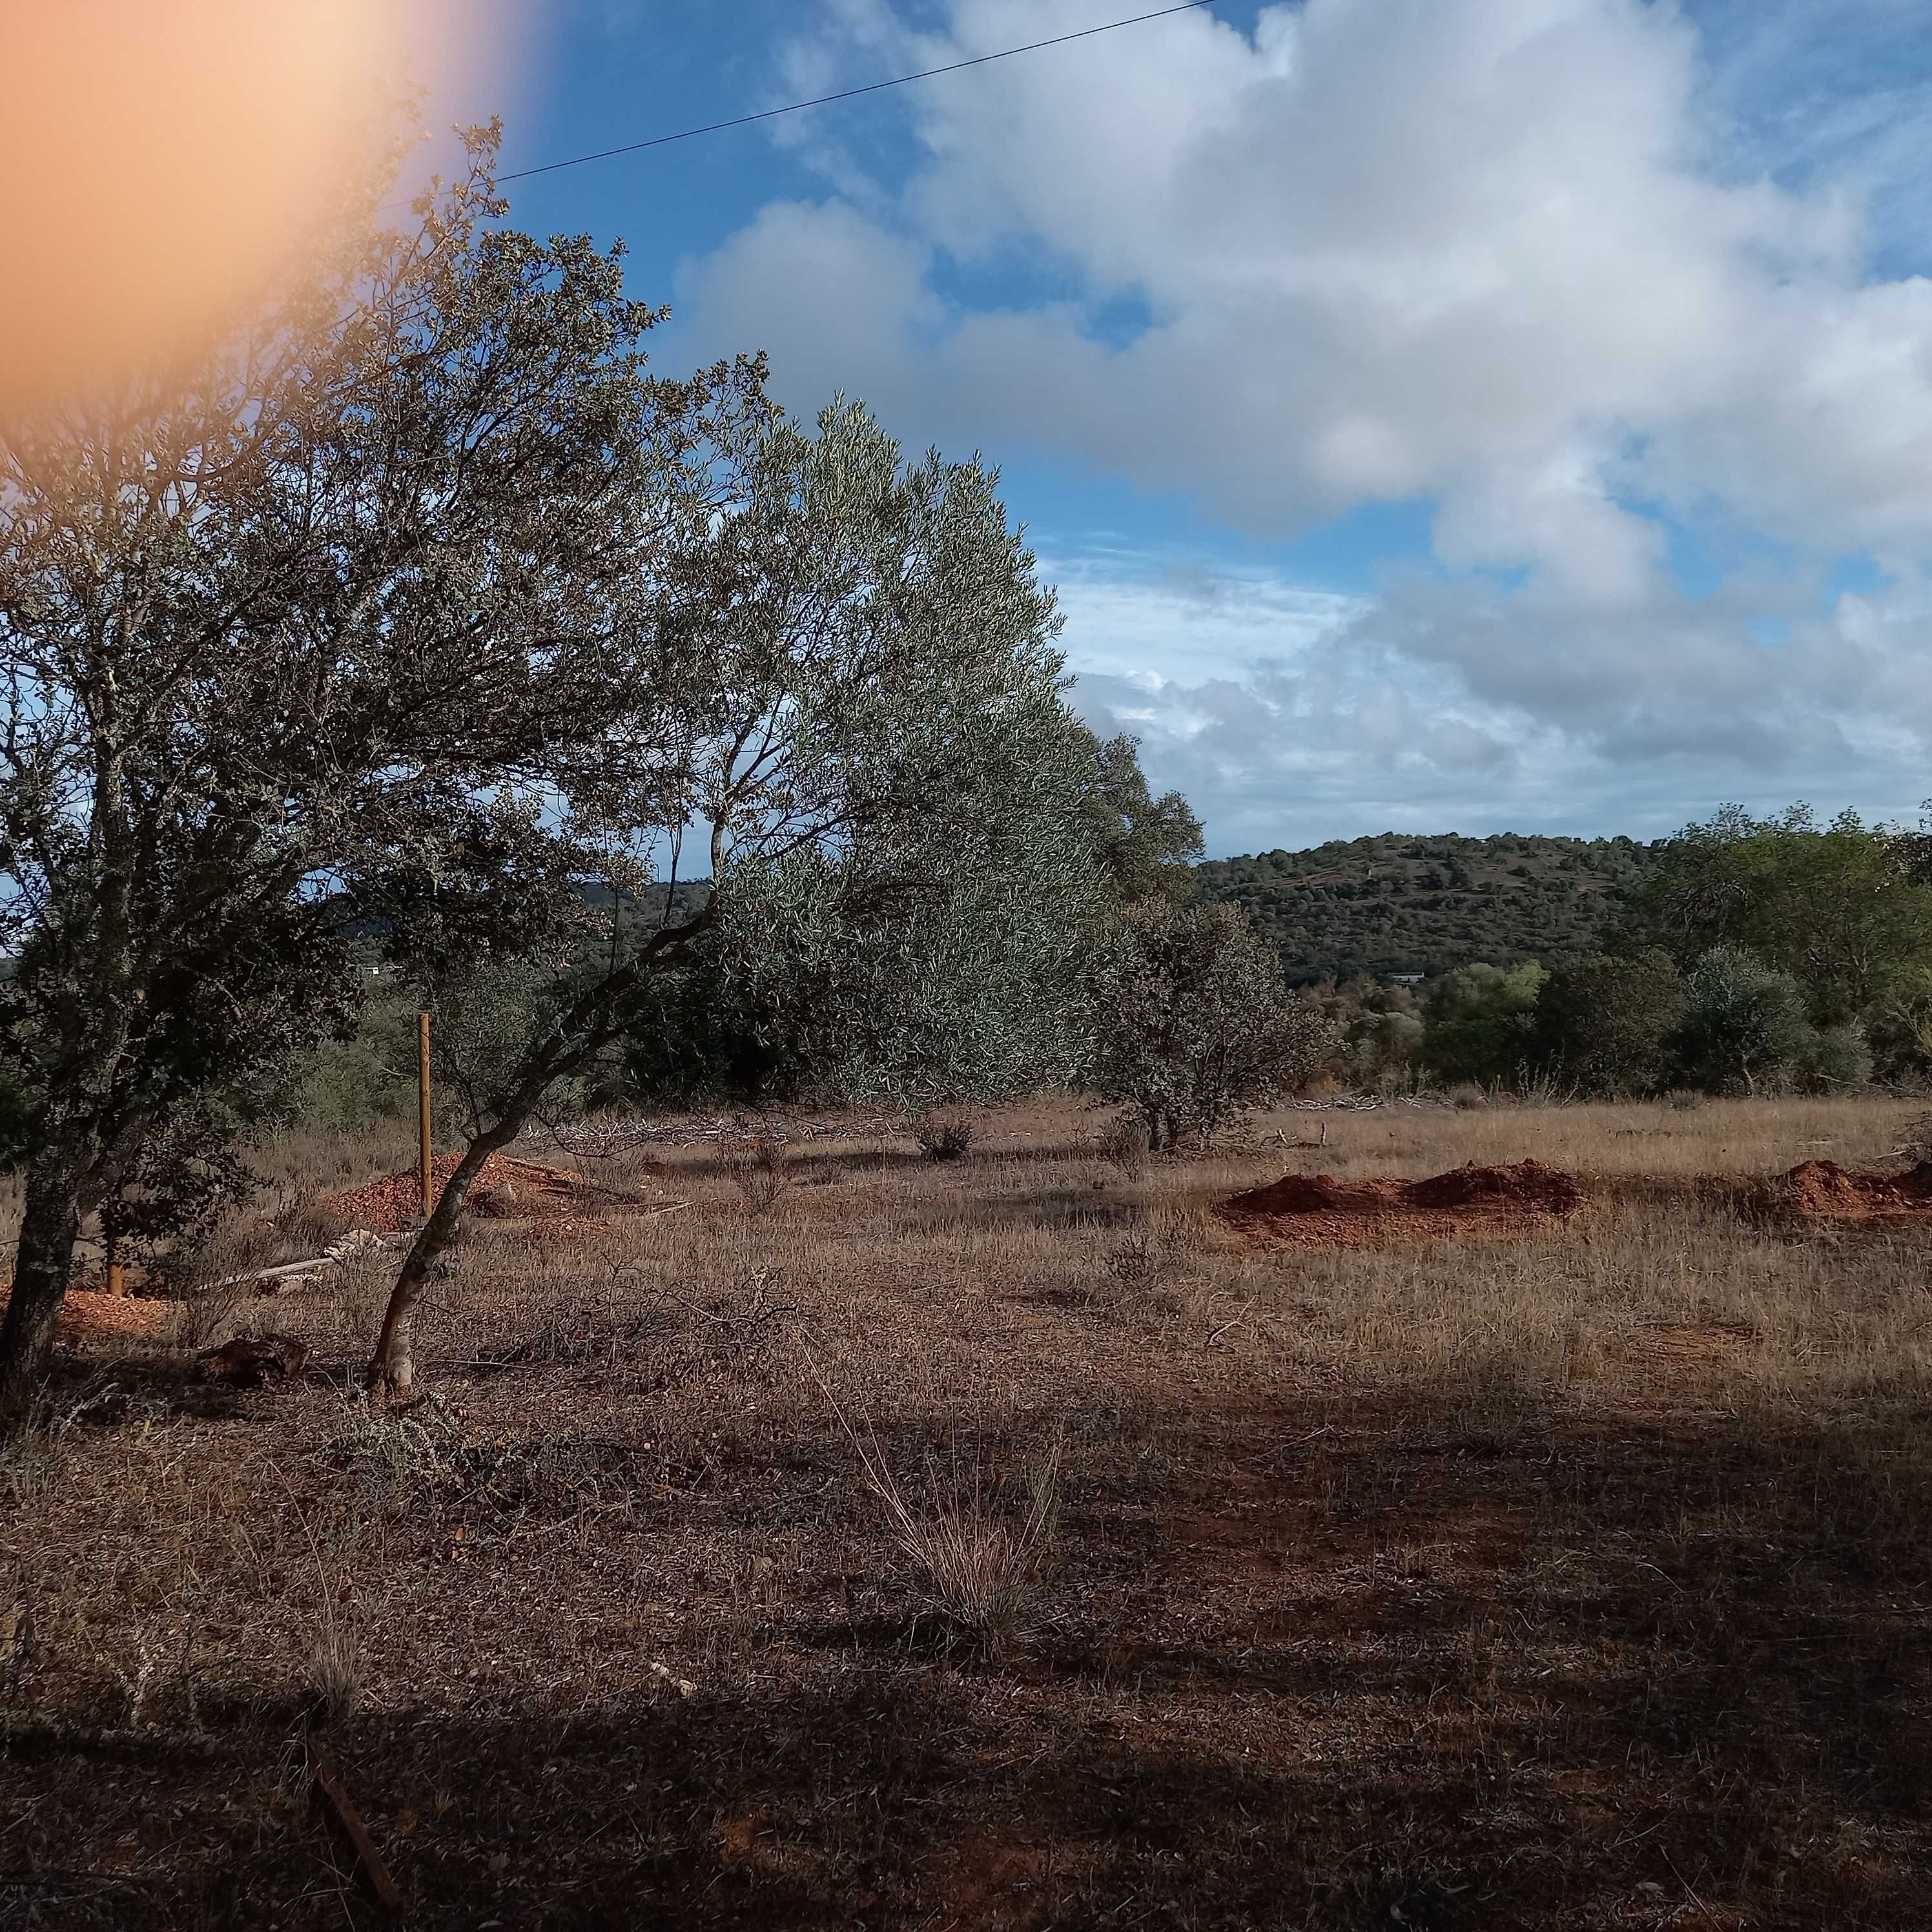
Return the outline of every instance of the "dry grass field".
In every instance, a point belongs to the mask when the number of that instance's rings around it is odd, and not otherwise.
[[[403,1415],[370,1414],[350,1392],[382,1287],[372,1263],[276,1298],[203,1297],[152,1336],[90,1335],[63,1368],[52,1444],[0,1473],[0,1927],[326,1927],[382,1922],[357,1862],[313,1808],[304,1753],[321,1742],[421,1927],[1911,1928],[1932,1923],[1932,1226],[1766,1222],[1696,1176],[1760,1177],[1812,1157],[1880,1166],[1910,1138],[1912,1107],[1877,1100],[1288,1114],[1263,1120],[1245,1151],[1132,1172],[1102,1157],[1092,1115],[1047,1103],[986,1117],[965,1159],[936,1163],[890,1134],[822,1138],[756,1162],[688,1147],[593,1178],[634,1199],[589,1228],[476,1221],[419,1340],[429,1394]],[[1514,1239],[1274,1252],[1216,1217],[1216,1202],[1288,1171],[1416,1176],[1531,1156],[1586,1178],[1589,1205]],[[401,1163],[402,1148],[297,1145],[272,1154],[280,1231],[251,1237],[257,1260],[328,1232],[311,1196]],[[298,1383],[240,1393],[195,1378],[193,1346],[274,1331],[309,1344]]]

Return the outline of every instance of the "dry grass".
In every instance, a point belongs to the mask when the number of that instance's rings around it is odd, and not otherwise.
[[[839,1420],[897,1546],[926,1582],[934,1612],[993,1658],[1004,1657],[1016,1642],[1036,1632],[1042,1620],[1042,1588],[1051,1568],[1060,1514],[1062,1440],[1058,1436],[1016,1482],[1009,1470],[988,1465],[983,1445],[963,1450],[956,1439],[946,1463],[928,1454],[921,1484],[901,1478],[869,1424],[856,1424],[834,1404]]]
[[[240,1396],[195,1384],[178,1344],[104,1336],[63,1371],[61,1436],[0,1492],[0,1924],[182,1927],[376,1922],[307,1808],[299,1735],[324,1714],[346,1780],[423,1925],[969,1926],[1918,1927],[1928,1883],[1932,1467],[1932,1230],[1756,1226],[1684,1182],[1888,1154],[1918,1108],[1886,1102],[1797,1101],[1624,1108],[1407,1109],[1330,1117],[1327,1147],[1256,1147],[1184,1164],[1109,1160],[1091,1117],[1048,1102],[985,1119],[968,1158],[933,1165],[908,1137],[796,1146],[769,1201],[714,1146],[661,1149],[657,1182],[691,1208],[558,1244],[535,1226],[478,1222],[429,1307],[418,1354],[433,1397],[399,1417],[364,1410],[348,1372],[380,1286],[335,1276],[236,1311],[236,1326],[297,1334],[320,1365],[299,1388]],[[1520,1240],[1258,1254],[1205,1210],[1284,1169],[1414,1174],[1528,1154],[1616,1180],[1586,1214]],[[279,1154],[277,1187],[327,1189],[401,1163],[394,1149]],[[1315,1139],[1314,1117],[1287,1113],[1256,1136]]]

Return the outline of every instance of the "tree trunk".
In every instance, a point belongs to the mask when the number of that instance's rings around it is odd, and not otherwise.
[[[472,1142],[438,1197],[431,1214],[407,1253],[387,1304],[380,1334],[365,1373],[364,1388],[371,1396],[398,1400],[407,1399],[413,1392],[414,1378],[410,1343],[414,1312],[430,1279],[433,1264],[453,1243],[462,1206],[472,1183],[489,1155],[513,1139],[523,1124],[520,1119],[513,1125],[500,1124]]]
[[[80,1184],[68,1166],[37,1163],[29,1170],[10,1298],[0,1329],[0,1444],[17,1442],[31,1429],[50,1364],[58,1315],[68,1286],[82,1218]]]

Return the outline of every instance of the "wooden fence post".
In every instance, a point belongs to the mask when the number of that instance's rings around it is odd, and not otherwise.
[[[430,1015],[422,1011],[418,1017],[420,1163],[423,1217],[425,1223],[430,1216],[434,1205],[431,1139],[430,1055]]]

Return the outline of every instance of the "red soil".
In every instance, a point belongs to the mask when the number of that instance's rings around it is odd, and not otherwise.
[[[1531,1159],[1506,1167],[1468,1166],[1420,1181],[1387,1177],[1349,1181],[1328,1174],[1288,1174],[1274,1184],[1230,1197],[1217,1211],[1258,1245],[1271,1247],[1329,1247],[1529,1233],[1573,1213],[1584,1203],[1585,1191],[1576,1177]],[[1743,1190],[1718,1177],[1689,1177],[1680,1185],[1774,1217],[1798,1220],[1905,1221],[1932,1214],[1932,1160],[1896,1177],[1848,1170],[1830,1160],[1812,1160]]]
[[[157,1300],[126,1295],[116,1296],[70,1287],[63,1300],[57,1332],[59,1340],[70,1342],[90,1335],[116,1333],[136,1335],[151,1334],[158,1329],[170,1311],[170,1304]],[[4,1312],[10,1294],[8,1287],[0,1285],[0,1312]]]
[[[483,1218],[584,1222],[595,1219],[596,1208],[608,1204],[607,1196],[571,1173],[499,1154],[488,1156],[465,1198],[465,1211]],[[322,1204],[356,1226],[380,1232],[400,1232],[418,1226],[422,1218],[420,1172],[412,1167],[325,1197]],[[448,1181],[461,1156],[453,1154],[435,1158],[432,1165],[433,1183],[438,1190]]]
[[[1331,1175],[1288,1175],[1267,1186],[1235,1195],[1221,1204],[1220,1214],[1263,1246],[1357,1246],[1385,1240],[1420,1240],[1527,1233],[1575,1211],[1582,1203],[1582,1190],[1575,1177],[1531,1159],[1508,1166],[1466,1166],[1420,1181],[1385,1178],[1349,1182]]]
[[[1763,1191],[1766,1204],[1774,1211],[1800,1218],[1870,1219],[1916,1215],[1932,1209],[1932,1162],[1922,1161],[1904,1174],[1894,1177],[1849,1171],[1831,1160],[1810,1160],[1766,1181]]]

